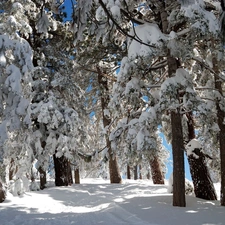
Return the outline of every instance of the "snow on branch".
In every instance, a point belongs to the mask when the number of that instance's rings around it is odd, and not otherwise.
[[[153,45],[147,44],[149,43],[144,42],[137,37],[136,35],[132,35],[130,34],[119,25],[108,10],[106,6],[103,2],[102,0],[99,0],[99,2],[106,14],[111,20],[120,32],[127,36],[128,37],[140,43],[141,44],[145,45],[149,47],[155,48],[155,46]]]

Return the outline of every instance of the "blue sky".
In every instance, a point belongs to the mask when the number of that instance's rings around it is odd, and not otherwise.
[[[72,1],[74,5],[75,4],[75,0],[65,0],[63,6],[65,6],[65,10],[67,13],[67,19],[66,17],[65,21],[70,20],[71,20],[72,12],[73,14],[72,5]]]
[[[170,156],[168,160],[169,161],[167,165],[167,168],[166,179],[170,179],[169,178],[173,170],[172,149],[170,144],[168,144],[163,134],[160,134],[161,137],[163,141],[163,144],[168,151],[169,149],[170,155]],[[188,180],[192,180],[190,172],[190,170],[186,155],[185,156],[185,176]]]

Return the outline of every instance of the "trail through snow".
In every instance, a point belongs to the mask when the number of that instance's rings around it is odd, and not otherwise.
[[[0,205],[0,225],[98,225],[96,224],[105,225],[225,225],[225,207],[221,207],[218,201],[209,201],[198,199],[193,196],[186,196],[187,207],[183,208],[172,206],[172,195],[167,193],[167,187],[163,185],[153,185],[151,181],[144,180],[134,181],[130,181],[124,180],[123,184],[109,184],[109,181],[105,181],[100,179],[83,179],[79,185],[75,185],[68,187],[50,187],[44,190],[35,192],[28,192],[22,196],[18,197],[14,197],[9,195],[6,201]],[[219,185],[215,187],[219,190]]]

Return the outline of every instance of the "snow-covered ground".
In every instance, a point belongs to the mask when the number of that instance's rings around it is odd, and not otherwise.
[[[22,196],[16,197],[9,195],[6,201],[0,205],[0,225],[99,225],[187,225],[225,225],[225,207],[221,207],[218,201],[209,201],[198,199],[192,196],[186,196],[187,207],[183,208],[172,206],[172,195],[167,193],[167,187],[163,185],[153,185],[151,181],[144,180],[132,181],[124,180],[122,184],[109,184],[109,181],[105,181],[100,179],[83,179],[80,185],[75,185],[68,187],[50,187],[42,191],[32,192],[28,192]],[[216,185],[216,188],[219,194],[219,185]]]

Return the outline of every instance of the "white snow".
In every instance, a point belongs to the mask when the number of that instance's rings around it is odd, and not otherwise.
[[[163,44],[161,43],[166,40],[166,38],[164,34],[162,33],[157,25],[150,23],[145,23],[145,24],[134,27],[134,31],[131,31],[130,34],[132,36],[136,34],[138,40],[139,38],[140,42],[135,41],[137,40],[130,39],[128,42],[128,56],[130,59],[134,59],[138,56],[145,57],[150,56],[153,50],[153,49],[146,45],[141,44],[144,43],[146,43],[150,45],[153,45],[159,47]]]
[[[208,27],[208,31],[212,33],[217,34],[219,29],[219,25],[218,21],[213,13],[208,11],[204,9],[204,1],[200,0],[197,2],[196,0],[195,4],[190,4],[187,6],[180,7],[182,11],[183,9],[185,17],[192,19],[192,21],[196,21],[193,25],[191,26],[197,28],[202,32],[205,33],[206,27],[207,25]],[[197,16],[199,19],[199,17],[203,18],[203,22],[197,21]]]
[[[120,7],[117,5],[113,5],[110,9],[111,12],[114,18],[119,19],[120,19],[121,15],[120,14]]]
[[[82,179],[80,184],[73,185],[68,187],[49,187],[45,190],[33,192],[28,192],[21,196],[15,197],[9,194],[7,200],[0,204],[0,216],[2,225],[89,225],[95,225],[99,224],[108,225],[193,225],[223,225],[225,221],[224,207],[219,206],[219,201],[209,201],[195,198],[194,196],[186,196],[187,207],[172,207],[172,194],[167,193],[167,185],[153,185],[151,181],[147,180],[139,180],[135,181],[129,180],[124,180],[122,184],[109,184],[109,180],[95,179]],[[216,185],[217,192],[219,193],[219,185]]]
[[[188,142],[186,146],[187,154],[188,156],[192,155],[197,158],[200,157],[194,153],[195,148],[196,149],[200,149],[201,151],[202,147],[200,143],[197,139],[192,139],[192,140]]]
[[[6,59],[3,52],[4,51],[0,51],[0,66],[4,67],[6,64]],[[0,44],[0,46],[1,46],[1,45]]]

